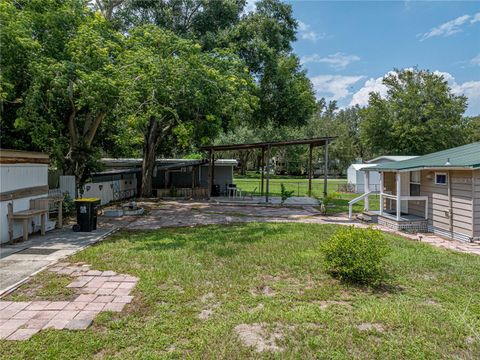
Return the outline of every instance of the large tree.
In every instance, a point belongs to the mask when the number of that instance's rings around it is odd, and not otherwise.
[[[454,95],[443,76],[426,70],[415,69],[395,70],[383,79],[383,84],[388,88],[385,96],[372,92],[369,99],[368,107],[361,111],[362,119],[361,134],[364,145],[377,155],[386,154],[421,155],[461,145],[466,142],[466,123],[462,117],[467,105],[467,97]]]
[[[157,151],[162,142],[172,135],[180,146],[186,145],[190,142],[206,143],[233,119],[237,116],[242,116],[252,111],[256,99],[251,95],[253,84],[250,77],[243,64],[235,55],[225,51],[211,52],[203,52],[198,44],[181,38],[170,32],[151,25],[146,25],[133,29],[126,43],[126,48],[120,59],[119,75],[125,82],[121,96],[121,108],[134,129],[143,133],[142,196],[152,196],[152,177]]]
[[[12,143],[9,133],[17,135],[27,144],[23,146],[16,141],[17,148],[27,148],[48,152],[56,162],[65,172],[76,176],[77,184],[81,184],[98,151],[94,144],[97,132],[105,118],[110,115],[115,107],[119,88],[114,75],[116,60],[122,48],[122,35],[112,29],[110,24],[87,7],[85,1],[79,0],[45,1],[33,0],[10,2],[4,4],[8,9],[8,18],[5,22],[8,33],[3,38],[2,46],[12,50],[1,60],[7,64],[1,86],[11,90],[5,97],[2,112],[2,141],[6,140],[8,145]],[[19,43],[25,45],[14,52],[13,47]],[[18,65],[12,64],[18,58]]]

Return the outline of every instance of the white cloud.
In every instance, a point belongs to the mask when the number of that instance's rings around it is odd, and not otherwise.
[[[313,41],[314,42],[318,40],[318,39],[322,39],[326,37],[326,33],[321,33],[319,34],[311,29],[310,25],[306,24],[299,20],[298,25],[298,31],[301,39]]]
[[[480,22],[480,12],[475,14],[474,14],[470,22],[471,23],[473,24],[477,22]]]
[[[319,75],[312,78],[311,79],[313,85],[316,91],[318,97],[325,97],[328,101],[333,100],[338,100],[343,99],[351,95],[350,87],[365,77],[363,76],[354,76],[332,75]]]
[[[347,66],[353,62],[361,60],[357,55],[349,55],[338,52],[334,54],[331,54],[325,57],[315,54],[309,56],[305,56],[301,58],[301,64],[310,63],[324,63],[335,69],[340,70],[338,69],[343,69]]]
[[[472,18],[470,15],[463,15],[445,23],[444,23],[437,27],[432,28],[429,32],[422,34],[421,35],[420,41],[423,41],[427,39],[432,37],[441,36],[446,37],[462,31],[461,26],[467,22],[468,20]],[[476,20],[478,13],[474,17]],[[472,19],[472,23],[474,22]]]
[[[449,72],[434,71],[435,74],[442,75],[443,77],[450,87],[453,93],[457,95],[465,95],[468,99],[468,108],[466,112],[467,116],[480,115],[480,81],[469,81],[462,83],[457,83],[454,77]],[[376,92],[383,96],[385,96],[387,92],[387,87],[382,83],[382,79],[389,74],[394,74],[394,72],[390,72],[381,77],[368,79],[358,91],[354,93],[350,102],[349,106],[359,105],[364,106],[368,105],[369,94],[372,92]]]
[[[436,71],[433,73],[443,76],[452,90],[453,93],[457,95],[465,95],[468,99],[468,108],[465,114],[469,116],[474,115],[480,115],[480,81],[469,81],[459,84],[451,74],[447,72]]]
[[[479,54],[470,60],[470,64],[476,66],[480,66],[480,54]]]
[[[381,96],[385,96],[387,92],[387,88],[382,82],[384,77],[379,77],[375,79],[373,78],[368,79],[365,83],[363,87],[358,90],[352,97],[352,99],[349,105],[352,106],[357,105],[364,106],[368,105],[369,95],[372,91],[380,94]]]

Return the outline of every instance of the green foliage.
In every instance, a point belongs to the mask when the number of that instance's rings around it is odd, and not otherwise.
[[[70,193],[66,193],[64,194],[63,207],[63,213],[67,216],[71,215],[75,213],[76,206],[74,201],[69,194]]]
[[[326,268],[330,273],[339,278],[349,282],[365,284],[375,284],[382,280],[385,276],[384,259],[389,252],[388,242],[380,231],[369,228],[364,229],[351,226],[338,229],[331,237],[322,244],[322,251],[325,257],[325,262]]]
[[[361,126],[361,134],[364,144],[376,154],[421,155],[461,145],[468,139],[465,122],[462,117],[467,105],[467,97],[454,95],[445,78],[441,75],[425,70],[415,69],[396,70],[383,78],[383,83],[388,89],[385,97],[381,97],[379,93],[370,93],[369,106],[360,112],[363,119]]]
[[[284,184],[285,183],[282,183],[280,184],[281,188],[280,193],[281,191],[281,203],[283,204],[286,200],[292,196],[295,191],[293,190],[287,190]]]

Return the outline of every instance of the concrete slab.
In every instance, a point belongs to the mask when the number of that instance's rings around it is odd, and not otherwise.
[[[4,245],[0,246],[0,296],[8,292],[16,284],[26,280],[30,276],[59,260],[76,252],[102,239],[114,230],[114,227],[105,227],[89,233],[74,232],[69,228],[65,228],[52,231],[43,236],[32,236],[28,241],[12,245]],[[37,251],[33,254],[26,253],[22,253],[22,250],[31,249],[45,249],[56,250],[46,252],[42,256],[41,251]]]

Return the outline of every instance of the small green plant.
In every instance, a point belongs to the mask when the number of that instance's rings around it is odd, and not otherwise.
[[[287,199],[293,195],[294,191],[295,190],[286,190],[284,183],[282,183],[280,184],[281,188],[281,203],[284,204],[284,203]]]
[[[174,186],[173,185],[170,189],[170,197],[177,197],[177,188]]]
[[[74,213],[75,209],[75,203],[67,191],[64,193],[63,208],[63,212],[65,216],[68,216]]]
[[[364,229],[352,226],[339,229],[322,245],[322,251],[325,257],[325,262],[327,271],[336,277],[348,282],[373,285],[382,280],[386,275],[384,263],[385,258],[389,252],[388,242],[380,231],[369,228]]]
[[[324,197],[321,201],[321,211],[322,215],[326,215],[328,211],[328,207],[335,203],[335,201],[339,196],[339,194],[335,192],[333,192]]]

